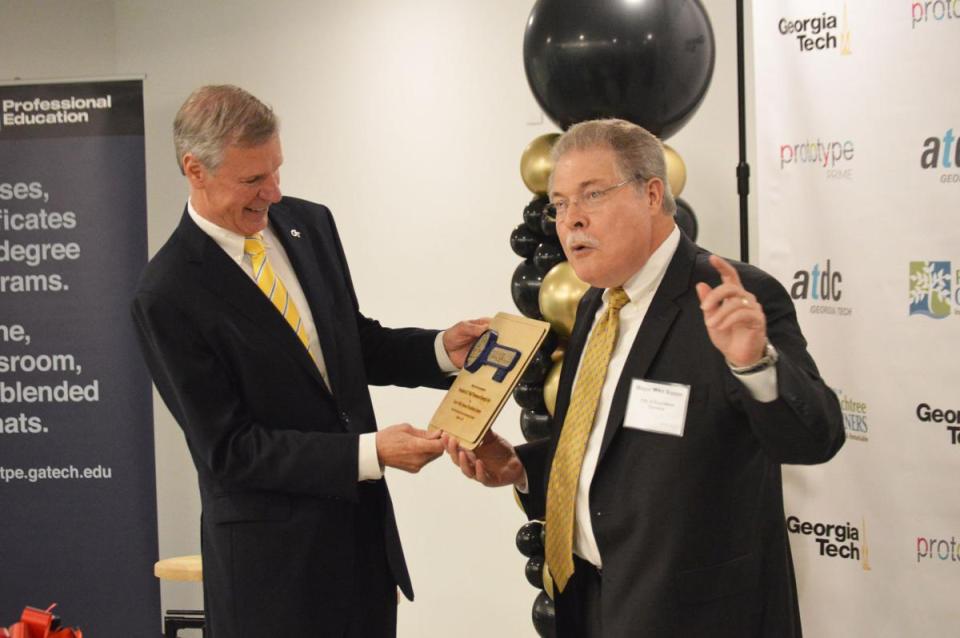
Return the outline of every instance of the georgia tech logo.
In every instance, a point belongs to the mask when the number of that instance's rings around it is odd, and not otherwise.
[[[960,270],[953,273],[950,261],[911,261],[909,267],[909,315],[922,315],[936,319],[942,319],[951,315],[952,287],[954,277],[958,285],[957,294],[960,298]],[[956,299],[959,308],[955,312],[960,315],[960,299]]]
[[[812,537],[814,542],[821,557],[860,561],[863,571],[870,571],[869,552],[866,537],[866,524],[863,518],[860,529],[848,521],[844,523],[828,523],[804,521],[795,516],[789,516],[786,520],[788,530],[791,534]]]
[[[926,402],[918,404],[915,412],[918,420],[924,423],[944,423],[947,431],[950,435],[951,444],[956,445],[960,444],[960,410],[954,409],[944,409],[933,407]]]
[[[837,16],[824,12],[817,16],[801,18],[784,17],[778,21],[778,30],[781,35],[794,37],[797,41],[801,53],[831,49],[838,50],[842,56],[852,54],[851,43],[851,33],[849,27],[846,2],[845,2],[842,21],[838,21]]]

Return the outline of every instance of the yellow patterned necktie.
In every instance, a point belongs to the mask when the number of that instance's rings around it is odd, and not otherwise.
[[[572,548],[577,488],[584,455],[595,417],[599,398],[618,333],[620,309],[631,300],[621,286],[610,290],[607,311],[594,326],[585,350],[574,390],[568,408],[552,465],[547,492],[545,556],[557,593],[563,590],[574,571]]]
[[[294,302],[280,278],[276,275],[270,263],[266,258],[265,247],[261,234],[245,237],[244,248],[245,253],[250,256],[252,261],[254,278],[258,286],[290,325],[305,348],[308,348],[308,338],[299,312]]]

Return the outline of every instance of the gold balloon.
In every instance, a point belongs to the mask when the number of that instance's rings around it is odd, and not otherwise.
[[[682,192],[684,188],[686,180],[686,169],[684,161],[678,153],[668,145],[664,144],[664,150],[666,165],[667,176],[671,191],[674,197],[678,197]]]
[[[539,305],[542,315],[552,326],[555,331],[563,338],[570,336],[574,322],[578,303],[589,286],[578,278],[567,260],[555,266],[547,273],[542,282],[539,293]]]
[[[520,169],[522,179],[527,188],[535,194],[544,194],[547,190],[548,179],[553,169],[553,162],[550,156],[551,149],[556,140],[560,137],[560,134],[553,133],[542,135],[531,141],[524,151],[521,158]]]
[[[562,359],[552,366],[545,379],[543,385],[543,394],[547,410],[551,417],[554,416],[556,404],[559,382],[562,366]]]

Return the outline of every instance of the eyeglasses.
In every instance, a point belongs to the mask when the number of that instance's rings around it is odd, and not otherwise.
[[[608,187],[597,189],[592,188],[584,191],[577,197],[569,200],[561,199],[550,201],[546,209],[546,213],[558,221],[562,220],[574,204],[579,205],[582,211],[589,213],[598,210],[609,194],[628,183],[641,180],[640,176],[634,176]]]

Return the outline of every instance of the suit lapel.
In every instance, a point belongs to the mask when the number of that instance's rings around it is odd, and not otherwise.
[[[311,233],[306,229],[299,226],[283,205],[274,205],[270,212],[271,221],[278,239],[285,249],[288,258],[295,272],[310,309],[318,336],[328,377],[331,385],[331,392],[340,385],[340,372],[334,320],[330,300],[334,298],[327,279],[321,271],[319,265],[322,261],[316,253],[317,247],[311,239]],[[317,369],[311,360],[312,368]]]
[[[680,309],[677,299],[689,292],[691,275],[697,248],[686,236],[681,236],[680,243],[654,296],[626,360],[612,400],[610,413],[606,424],[599,457],[600,461],[623,422],[632,379],[645,377],[661,346]]]
[[[198,279],[208,292],[232,306],[237,312],[268,333],[277,346],[278,353],[289,357],[304,368],[326,390],[325,385],[314,362],[287,322],[246,273],[205,233],[197,226],[186,211],[177,230],[183,241],[188,260],[198,265]]]

